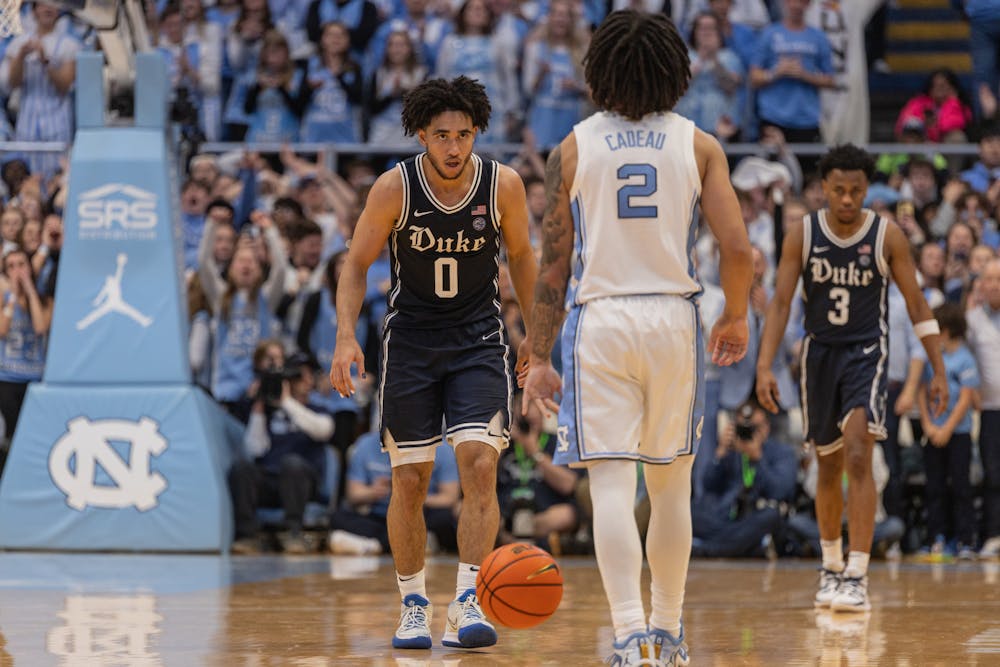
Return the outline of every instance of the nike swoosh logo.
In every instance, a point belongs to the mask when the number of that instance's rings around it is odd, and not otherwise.
[[[865,355],[869,354],[877,348],[880,347],[878,343],[874,344],[874,345],[863,348],[863,352]]]
[[[544,566],[535,572],[529,575],[525,579],[528,581],[549,571],[558,571],[558,567],[555,563],[551,563]]]
[[[482,338],[484,341],[487,340],[495,335],[497,335],[498,336],[500,332],[499,331],[495,331],[483,336]]]
[[[426,211],[414,211],[413,216],[416,218],[422,217],[430,214],[434,212],[432,210],[428,210]]]
[[[397,577],[399,582],[404,582],[409,581],[414,579],[416,575],[411,575],[413,576],[405,577]]]
[[[480,571],[480,566],[470,566],[470,570],[474,572],[476,572]]]
[[[819,253],[823,253],[829,250],[831,246],[826,246],[818,247],[814,246],[813,248],[813,252],[819,254]]]

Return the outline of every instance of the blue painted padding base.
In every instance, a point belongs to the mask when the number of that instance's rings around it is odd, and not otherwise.
[[[29,389],[0,485],[0,548],[100,551],[227,551],[232,535],[232,511],[225,476],[238,446],[240,429],[202,390],[186,385],[115,387],[34,385]]]

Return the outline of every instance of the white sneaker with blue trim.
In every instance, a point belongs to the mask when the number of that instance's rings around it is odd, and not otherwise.
[[[612,643],[614,651],[606,660],[606,664],[612,667],[636,667],[640,666],[653,667],[660,667],[664,664],[654,657],[654,647],[650,636],[646,633],[637,632],[627,637],[624,641]]]
[[[404,649],[429,649],[432,645],[430,626],[432,611],[430,601],[417,594],[410,594],[403,599],[399,626],[393,638],[392,643],[393,648]]]
[[[665,667],[683,667],[689,664],[688,648],[685,639],[683,624],[678,637],[674,637],[670,632],[656,628],[650,628],[649,635],[653,648],[653,656]]]
[[[492,646],[497,642],[497,634],[494,626],[487,621],[478,602],[475,590],[470,588],[449,604],[447,623],[442,642],[444,646],[456,648],[478,648]]]

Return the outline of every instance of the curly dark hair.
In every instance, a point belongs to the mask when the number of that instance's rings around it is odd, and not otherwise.
[[[476,80],[463,76],[459,76],[449,81],[441,78],[427,80],[405,94],[403,100],[403,108],[401,116],[402,126],[407,136],[415,135],[418,130],[425,129],[434,117],[448,111],[457,111],[467,114],[476,128],[481,132],[487,129],[491,112],[491,105],[484,86]]]
[[[875,173],[875,160],[868,152],[852,144],[848,143],[836,146],[828,151],[819,162],[819,171],[823,179],[826,179],[830,172],[834,170],[849,171],[863,171],[869,181],[873,180]]]
[[[619,113],[631,120],[640,120],[645,114],[670,111],[687,89],[691,76],[688,48],[673,22],[663,13],[646,14],[633,10],[621,10],[612,13],[603,21],[594,34],[583,61],[586,81],[590,87],[595,104],[601,109]]]

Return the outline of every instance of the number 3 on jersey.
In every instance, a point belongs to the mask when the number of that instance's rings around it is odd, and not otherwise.
[[[451,257],[440,257],[435,261],[434,266],[435,294],[441,298],[454,298],[458,292],[458,260]]]
[[[649,218],[657,218],[658,208],[654,205],[641,205],[632,200],[641,197],[648,197],[656,193],[657,185],[657,171],[653,165],[646,163],[631,163],[620,166],[617,171],[617,176],[619,180],[628,182],[618,189],[618,215],[620,219]],[[641,182],[633,182],[633,177],[641,177]]]
[[[829,297],[833,302],[834,310],[830,310],[827,315],[830,323],[834,325],[841,326],[847,324],[849,317],[850,293],[848,290],[842,287],[834,287],[829,292]]]

